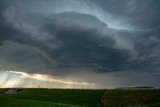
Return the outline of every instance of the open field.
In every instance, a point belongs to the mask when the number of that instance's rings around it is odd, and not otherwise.
[[[91,90],[71,89],[26,89],[22,92],[12,95],[6,95],[2,94],[9,89],[0,89],[0,107],[104,107],[102,106],[111,107],[159,107],[160,105],[160,90],[158,89],[136,90]]]

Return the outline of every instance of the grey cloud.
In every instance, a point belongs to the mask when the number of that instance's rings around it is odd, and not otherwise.
[[[96,18],[90,15],[84,14],[72,13],[68,12],[70,13],[65,13],[57,14],[53,15],[53,19],[49,19],[45,22],[46,23],[42,22],[42,28],[41,28],[43,32],[47,32],[48,35],[43,35],[50,38],[49,40],[36,41],[40,39],[34,39],[36,35],[28,35],[24,32],[20,30],[20,32],[23,32],[24,34],[13,35],[8,39],[14,42],[16,42],[20,44],[24,44],[35,47],[42,50],[43,51],[50,57],[50,59],[55,61],[57,65],[91,65],[93,68],[92,64],[93,65],[98,67],[98,70],[111,71],[118,70],[122,69],[127,61],[128,52],[124,50],[114,49],[112,45],[115,44],[115,40],[111,37],[106,34],[100,33],[102,32],[102,28],[106,28],[107,30],[107,26]],[[91,19],[84,23],[84,19]],[[57,45],[58,43],[58,48],[54,48],[54,45]],[[55,66],[54,65],[50,64],[51,68]],[[16,59],[17,55],[13,55]],[[25,59],[23,60],[27,59],[29,58],[23,58]],[[47,43],[48,44],[44,44],[42,43]],[[105,44],[105,46],[101,45]],[[37,63],[39,62],[38,60]]]
[[[137,30],[141,30],[152,29],[155,27],[159,26],[160,22],[159,21],[160,17],[159,12],[160,7],[159,9],[160,1],[158,0],[125,0],[120,1],[118,0],[104,0],[98,1],[100,0],[95,0],[93,1],[100,5],[99,6],[103,8],[103,10],[112,14],[117,20],[121,20],[125,23],[127,23],[131,26],[137,29]]]
[[[13,42],[5,41],[3,45],[3,46],[0,47],[1,52],[0,55],[0,60],[1,70],[12,70],[25,71],[35,73],[33,72],[38,72],[45,71],[47,66],[48,60],[38,51],[37,51],[32,47],[26,45],[22,45],[21,43],[21,45]]]
[[[151,78],[151,80],[157,81],[157,79],[154,80],[153,77],[149,77],[147,73],[156,72],[159,70],[159,58],[160,60],[159,51],[160,47],[159,30],[159,17],[158,13],[159,7],[158,8],[159,1],[155,0],[149,0],[145,1],[141,0],[133,0],[129,1],[125,0],[121,1],[116,0],[98,1],[73,1],[67,2],[67,4],[61,11],[56,5],[59,3],[64,6],[64,1],[46,1],[45,4],[42,0],[38,2],[34,1],[22,1],[16,0],[10,3],[6,0],[6,1],[1,0],[0,9],[0,31],[0,60],[1,70],[8,70],[10,69],[33,73],[39,73],[48,74],[66,77],[75,73],[79,73],[88,71],[93,73],[93,75],[101,75],[111,72],[116,73],[121,71],[123,74],[132,72],[132,73],[136,72],[136,76],[132,75],[134,79],[140,73],[146,72],[146,78]],[[124,26],[132,27],[136,29],[119,29],[121,24]],[[126,81],[130,81],[134,84],[137,81],[132,81],[130,79],[126,79]],[[79,3],[83,5],[84,9],[80,8]],[[94,12],[92,11],[92,7],[96,7]],[[159,74],[156,74],[155,78],[159,78]],[[79,7],[75,8],[72,3]],[[49,5],[49,8],[44,8]],[[66,7],[69,9],[65,11]],[[54,7],[50,4],[53,3]],[[101,81],[100,84],[104,84]],[[86,81],[91,81],[87,79]]]

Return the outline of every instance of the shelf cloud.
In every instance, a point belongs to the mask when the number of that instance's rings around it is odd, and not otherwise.
[[[46,78],[55,77],[62,80],[67,78],[70,83],[76,83],[73,85],[79,85],[78,83],[87,83],[81,86],[83,88],[87,88],[86,84],[91,83],[96,84],[96,86],[88,88],[108,88],[124,86],[149,85],[159,87],[160,85],[159,79],[160,79],[159,67],[160,61],[160,36],[159,38],[160,30],[160,20],[159,10],[160,0],[125,0],[121,1],[117,0],[69,0],[71,1],[63,0],[45,0],[47,1],[39,0],[40,1],[32,0],[0,0],[0,73],[4,73],[4,71],[13,71],[21,75],[26,74],[28,78],[38,79],[31,76],[36,74],[43,75],[39,81],[44,80]],[[13,72],[9,72],[5,74],[13,75]],[[0,79],[4,80],[5,76],[1,76]],[[13,76],[8,76],[9,80]],[[21,84],[17,86],[25,86]],[[67,86],[61,86],[63,87],[67,88]],[[44,87],[48,87],[45,84]],[[73,86],[73,88],[78,86]]]

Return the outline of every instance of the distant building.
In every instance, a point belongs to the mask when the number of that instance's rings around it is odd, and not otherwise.
[[[24,91],[24,89],[16,88],[13,88],[9,89],[9,90],[4,93],[6,94],[16,94],[20,92]]]

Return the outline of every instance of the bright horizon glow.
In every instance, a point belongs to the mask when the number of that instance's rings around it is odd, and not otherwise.
[[[21,74],[19,75],[23,78],[30,78],[35,79],[41,81],[53,82],[66,84],[77,85],[94,85],[96,84],[84,82],[74,82],[60,79],[56,79],[55,77],[49,75],[41,74],[31,74],[19,71],[8,71],[8,72],[17,74]]]
[[[96,86],[96,84],[87,82],[77,81],[70,80],[69,78],[65,79],[62,79],[57,77],[44,74],[36,74],[38,73],[33,74],[20,71],[2,71],[4,72],[0,75],[2,76],[0,79],[0,88],[12,88],[16,87],[31,88],[37,88],[35,87],[40,86],[42,88],[75,88],[73,87],[77,88],[81,88],[79,87],[86,88],[95,88]],[[10,76],[15,78],[9,78],[7,77],[11,77]]]

